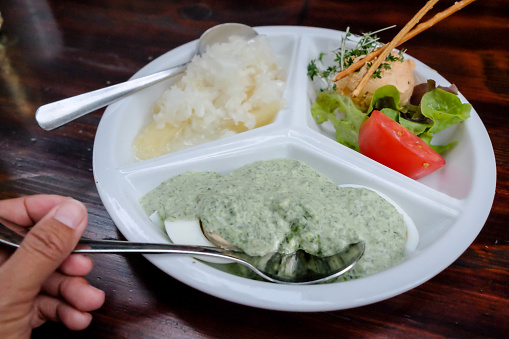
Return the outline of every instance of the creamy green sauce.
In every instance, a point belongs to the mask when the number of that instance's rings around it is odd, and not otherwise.
[[[201,220],[204,230],[218,235],[250,255],[261,255],[275,251],[288,253],[301,249],[311,254],[326,256],[336,253],[350,243],[362,240],[366,243],[365,255],[343,279],[349,279],[374,273],[398,263],[404,256],[407,227],[403,217],[394,206],[372,190],[354,187],[339,187],[326,177],[299,161],[286,159],[254,162],[223,176],[214,172],[188,172],[169,179],[141,199],[142,206],[149,215],[156,211],[162,220]]]

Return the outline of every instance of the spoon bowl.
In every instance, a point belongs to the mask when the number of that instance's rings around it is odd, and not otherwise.
[[[131,253],[154,254],[173,254],[211,257],[227,259],[245,266],[266,280],[275,283],[296,284],[310,284],[322,282],[335,278],[349,271],[358,261],[364,253],[364,242],[352,243],[338,253],[325,257],[320,257],[309,254],[301,250],[291,254],[271,253],[261,256],[250,256],[242,252],[214,247],[181,245],[165,243],[139,243],[126,241],[106,240],[91,240],[82,238],[73,253],[111,253],[124,254]],[[25,237],[0,223],[0,243],[18,248]]]
[[[89,113],[113,103],[138,91],[184,72],[190,61],[153,74],[131,80],[125,82],[51,103],[41,106],[36,112],[36,119],[41,128],[48,130],[52,130]],[[196,52],[197,55],[202,55],[211,44],[226,42],[232,36],[239,36],[249,40],[255,38],[258,34],[254,29],[246,25],[235,23],[226,23],[212,27],[203,33],[199,40]]]

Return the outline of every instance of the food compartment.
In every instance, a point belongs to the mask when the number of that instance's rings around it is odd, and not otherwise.
[[[435,135],[432,144],[446,144],[457,141],[457,145],[441,154],[446,161],[446,165],[440,169],[418,180],[418,182],[438,191],[448,195],[455,199],[465,199],[470,193],[470,189],[476,167],[472,145],[472,134],[479,133],[473,121],[477,115],[473,108],[470,118]],[[326,65],[333,63],[334,54],[330,52],[339,49],[342,36],[337,33],[333,38],[329,35],[306,39],[302,44],[303,48],[300,54],[306,60],[306,65],[313,59],[317,59],[322,52],[328,53],[323,57],[321,64]],[[346,147],[334,141],[336,133],[332,123],[328,121],[319,125],[314,121],[310,110],[318,92],[324,85],[323,80],[316,78],[312,81],[306,76],[307,99],[306,106],[306,128],[312,133],[316,133],[324,136],[336,143],[338,149]],[[434,79],[439,86],[450,86],[449,82],[432,69],[410,56],[405,54],[406,58],[414,59],[416,66],[414,72],[415,84],[423,83],[428,79]],[[374,166],[382,168],[389,172],[397,172],[371,160]],[[460,100],[465,103],[466,99],[459,93]],[[349,42],[346,47],[352,47],[353,43]],[[359,157],[364,157],[359,152]],[[302,70],[303,75],[306,70]]]
[[[459,212],[454,206],[441,205],[434,200],[432,195],[427,197],[423,194],[414,194],[396,183],[375,178],[365,171],[360,171],[349,163],[320,152],[316,152],[315,148],[295,138],[281,137],[260,142],[258,145],[233,148],[215,153],[195,151],[192,155],[185,157],[174,157],[173,161],[165,163],[161,162],[156,166],[138,166],[126,172],[123,184],[135,222],[145,227],[152,237],[156,237],[158,241],[165,240],[165,234],[152,223],[139,205],[139,199],[145,194],[166,180],[172,177],[187,171],[214,171],[224,174],[255,161],[283,158],[300,160],[326,176],[338,185],[352,184],[365,186],[378,191],[387,196],[403,209],[413,220],[422,239],[419,243],[416,251],[407,257],[413,257],[429,246],[444,234],[454,222]]]
[[[163,92],[177,81],[181,75],[178,75],[140,91],[108,107],[104,115],[103,120],[115,120],[111,125],[115,127],[111,131],[111,140],[114,144],[114,151],[112,155],[120,166],[136,163],[132,150],[133,141],[152,120],[152,109],[155,101],[160,97]],[[267,125],[256,128],[239,134],[249,133],[258,129],[262,129],[275,123],[282,123],[289,114],[288,104],[294,100],[289,84],[294,78],[293,62],[297,41],[294,35],[283,34],[268,35],[268,39],[276,58],[275,62],[280,70],[281,76],[287,83],[284,92],[284,99],[287,104],[276,115],[273,121]],[[188,61],[192,58],[196,45],[196,40],[173,50],[158,58],[143,68],[132,77],[135,78],[153,73]],[[184,152],[188,149],[184,149],[177,152]],[[219,140],[225,140],[231,137],[227,137]],[[200,144],[192,147],[200,147]]]

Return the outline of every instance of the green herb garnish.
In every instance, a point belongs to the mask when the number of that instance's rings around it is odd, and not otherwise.
[[[379,40],[376,34],[387,29],[395,27],[393,26],[373,32],[363,33],[361,36],[352,34],[349,27],[346,30],[345,35],[341,41],[341,45],[337,50],[333,51],[334,55],[334,64],[323,69],[319,67],[325,54],[321,52],[318,58],[310,61],[307,68],[309,77],[312,81],[316,76],[326,81],[327,85],[323,90],[330,90],[336,87],[332,80],[336,74],[347,68],[354,63],[356,58],[369,54],[382,45]],[[372,76],[374,78],[381,78],[383,70],[391,69],[390,62],[400,61],[404,62],[403,51],[399,51],[398,56],[390,54],[385,59],[387,62],[382,63]],[[358,38],[355,48],[350,49],[345,48],[348,41],[354,41],[352,37]],[[372,63],[367,63],[368,68]]]

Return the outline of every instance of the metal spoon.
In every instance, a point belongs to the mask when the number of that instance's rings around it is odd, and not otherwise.
[[[247,267],[266,280],[276,283],[297,284],[310,284],[322,282],[335,278],[349,271],[363,255],[365,246],[363,241],[349,245],[339,253],[326,257],[317,257],[300,250],[291,254],[270,253],[262,257],[250,256],[242,252],[212,247],[194,246],[170,244],[137,243],[125,241],[81,239],[73,253],[115,253],[120,254],[133,253],[156,254],[174,254],[213,257],[227,259],[241,264]],[[0,243],[15,247],[19,247],[24,237],[0,223]],[[20,227],[21,232],[27,233],[26,229]]]
[[[36,119],[41,128],[47,130],[52,130],[84,115],[115,102],[136,92],[147,87],[184,72],[190,61],[153,74],[101,89],[79,95],[41,106],[36,112]],[[225,23],[213,27],[204,32],[200,38],[197,49],[196,54],[201,55],[205,52],[207,47],[215,43],[226,42],[230,36],[240,36],[250,40],[259,35],[254,29],[246,25],[235,23]]]

